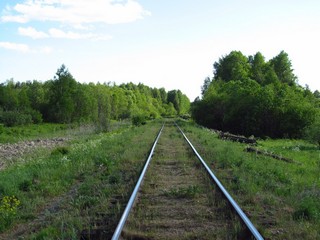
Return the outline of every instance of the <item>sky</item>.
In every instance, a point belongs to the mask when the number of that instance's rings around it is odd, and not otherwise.
[[[213,76],[213,63],[234,50],[241,51],[245,56],[253,55],[259,51],[269,60],[277,55],[283,50],[288,54],[299,84],[303,86],[307,84],[312,91],[320,90],[320,81],[318,71],[318,61],[320,54],[320,0],[315,0],[204,0],[0,0],[0,83],[11,79],[22,82],[30,80],[46,81],[52,79],[60,66],[64,64],[77,81],[82,83],[113,82],[117,84],[132,82],[137,84],[142,83],[150,87],[164,88],[168,91],[178,88],[192,100],[201,95],[201,87],[205,78]]]

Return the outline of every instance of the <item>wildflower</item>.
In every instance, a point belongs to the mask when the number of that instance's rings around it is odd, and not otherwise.
[[[21,203],[19,199],[14,196],[5,196],[1,199],[0,204],[0,214],[11,215],[15,215],[17,211],[17,209],[20,205]]]

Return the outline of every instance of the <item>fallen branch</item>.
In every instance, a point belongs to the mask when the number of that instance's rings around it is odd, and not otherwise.
[[[247,146],[249,147],[246,147],[245,151],[250,152],[256,152],[254,153],[258,154],[271,157],[276,159],[291,163],[298,163],[294,161],[294,160],[280,156],[269,152],[260,150],[253,147]]]
[[[224,139],[238,142],[249,144],[251,144],[255,145],[257,143],[256,140],[257,139],[251,138],[245,138],[247,137],[232,134],[223,132],[219,132],[219,137],[220,139]]]

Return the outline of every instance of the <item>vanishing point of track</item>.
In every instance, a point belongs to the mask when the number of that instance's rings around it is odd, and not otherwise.
[[[264,239],[258,231],[207,165],[178,125],[167,123],[162,126],[154,142],[136,185],[119,222],[112,238],[113,240],[122,239]],[[181,142],[175,145],[169,141],[174,138]]]

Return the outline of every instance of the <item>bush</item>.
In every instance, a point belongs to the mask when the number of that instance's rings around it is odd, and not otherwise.
[[[318,145],[319,149],[320,147],[320,119],[317,119],[314,123],[306,128],[304,132],[304,138],[309,141],[313,143],[319,144]]]
[[[38,124],[43,122],[42,114],[39,111],[35,110],[31,110],[27,113],[31,116],[32,120],[33,123]]]
[[[0,122],[0,133],[1,135],[4,131],[4,124],[1,124]]]
[[[32,123],[32,116],[29,114],[21,113],[17,111],[5,111],[7,112],[2,112],[2,114],[0,116],[0,122],[4,124],[5,126],[9,127],[21,125],[28,124]]]
[[[146,123],[146,117],[142,114],[138,114],[140,115],[136,115],[132,117],[132,124],[136,126],[145,125]]]

